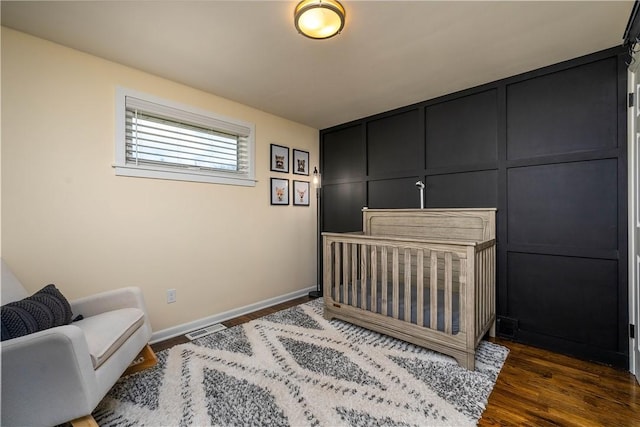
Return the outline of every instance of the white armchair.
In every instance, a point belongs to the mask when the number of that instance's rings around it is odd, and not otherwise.
[[[83,423],[95,423],[91,417],[91,413],[109,390],[137,356],[147,345],[152,333],[141,291],[135,286],[102,293],[70,302],[74,318],[81,313],[84,318],[71,324],[52,328],[1,342],[1,426],[53,426],[81,418]],[[28,296],[27,292],[2,260],[2,305]]]

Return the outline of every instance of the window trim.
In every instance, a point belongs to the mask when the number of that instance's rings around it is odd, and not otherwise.
[[[223,116],[212,112],[158,97],[123,87],[116,87],[115,116],[116,120],[115,139],[115,160],[114,167],[116,176],[122,176],[209,183],[243,186],[256,186],[255,171],[255,124]],[[220,122],[227,124],[231,127],[241,126],[249,129],[249,135],[247,139],[248,169],[247,173],[239,174],[235,172],[186,170],[158,165],[138,165],[126,163],[126,97],[132,97],[148,103],[156,104],[163,110],[172,109],[195,118],[201,117],[206,120]]]

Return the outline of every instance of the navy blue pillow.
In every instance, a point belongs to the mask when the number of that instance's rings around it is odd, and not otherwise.
[[[72,313],[71,308],[67,300],[57,288],[52,284],[46,286],[31,296],[24,299],[6,304],[0,308],[1,322],[1,341],[19,337],[50,328],[65,325],[70,323],[72,318]]]

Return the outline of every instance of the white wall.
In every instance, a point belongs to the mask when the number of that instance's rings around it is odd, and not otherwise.
[[[69,299],[126,285],[142,287],[155,331],[316,285],[315,198],[311,197],[311,207],[270,206],[269,177],[274,176],[300,180],[300,176],[269,172],[269,143],[310,151],[311,167],[318,163],[318,130],[210,94],[9,29],[2,28],[1,48],[2,138],[2,191],[1,234],[2,256],[31,292],[49,283],[55,283]],[[114,176],[115,86],[122,86],[256,124],[256,188]],[[166,305],[166,289],[177,288],[177,303]]]

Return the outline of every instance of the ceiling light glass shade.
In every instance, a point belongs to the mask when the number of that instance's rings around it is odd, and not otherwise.
[[[302,34],[310,38],[317,39],[324,39],[329,38],[337,34],[343,29],[345,21],[345,9],[337,0],[303,0],[297,5],[294,15],[295,28]]]

